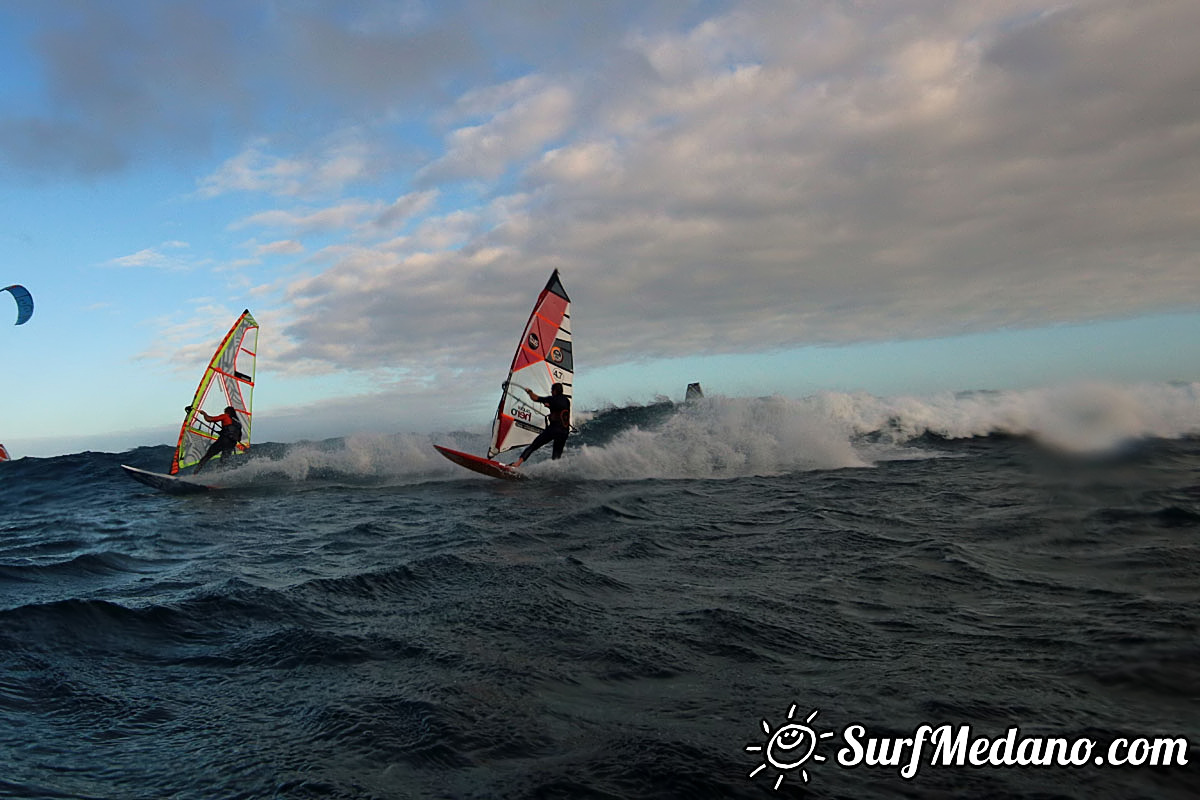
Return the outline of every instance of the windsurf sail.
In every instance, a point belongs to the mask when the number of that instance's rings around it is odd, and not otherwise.
[[[516,350],[493,423],[491,443],[488,452],[489,459],[507,450],[528,445],[546,427],[545,408],[531,400],[525,390],[529,389],[539,396],[549,396],[554,383],[562,383],[565,396],[571,397],[574,374],[570,314],[570,301],[555,270],[537,299]]]
[[[22,325],[32,317],[34,306],[32,295],[24,286],[13,284],[2,289],[11,293],[16,302],[18,313],[15,325]]]
[[[10,460],[10,456],[3,444],[0,444],[0,462],[2,462]]]
[[[703,398],[703,393],[700,382],[687,384],[685,395],[685,402],[692,401]]]
[[[256,355],[259,326],[249,311],[245,310],[233,325],[220,344],[205,371],[184,420],[170,470],[171,475],[197,464],[219,434],[218,425],[206,421],[201,411],[215,417],[223,414],[225,406],[233,406],[242,425],[242,435],[237,445],[237,452],[245,452],[250,446],[252,408]]]

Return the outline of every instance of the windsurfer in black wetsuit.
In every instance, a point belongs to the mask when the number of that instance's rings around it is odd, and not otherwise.
[[[518,467],[534,452],[548,442],[553,441],[552,459],[556,460],[560,458],[566,441],[570,432],[570,413],[571,407],[570,398],[564,394],[563,384],[555,382],[551,388],[551,395],[544,397],[536,395],[531,389],[525,389],[532,400],[547,405],[549,409],[547,426],[527,447],[511,466]]]
[[[219,453],[222,457],[227,458],[234,453],[235,449],[243,434],[243,429],[235,409],[231,406],[227,406],[221,415],[211,416],[201,409],[198,413],[210,423],[218,423],[222,426],[216,439],[198,463],[193,474],[198,473],[208,461]],[[190,412],[191,408],[186,409]]]

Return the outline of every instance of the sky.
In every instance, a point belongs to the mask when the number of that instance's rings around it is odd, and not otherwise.
[[[820,390],[887,394],[1033,387],[1066,380],[1200,381],[1200,3],[1165,0],[946,0],[743,2],[584,0],[428,0],[7,0],[0,8],[0,282],[27,285],[38,306],[29,324],[9,327],[0,294],[0,342],[7,370],[0,402],[0,439],[14,455],[42,456],[171,442],[208,357],[243,307],[260,321],[254,439],[284,442],[351,434],[487,429],[514,348],[537,293],[555,268],[572,298],[578,408],[682,397],[687,382],[700,381],[708,394],[804,396]]]

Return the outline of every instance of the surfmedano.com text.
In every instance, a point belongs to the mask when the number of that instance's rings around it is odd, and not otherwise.
[[[864,725],[849,725],[842,731],[846,746],[837,753],[838,763],[844,767],[869,766],[898,766],[900,776],[908,781],[915,778],[922,764],[922,756],[928,753],[928,766],[1058,767],[1107,766],[1161,767],[1187,764],[1188,741],[1183,737],[1136,738],[1117,737],[1102,749],[1096,740],[1087,738],[1021,737],[1019,727],[1010,727],[1002,738],[972,737],[970,725],[953,726],[946,724],[936,728],[922,724],[908,738],[886,738],[868,737]]]

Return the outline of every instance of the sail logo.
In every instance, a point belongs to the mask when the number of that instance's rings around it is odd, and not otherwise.
[[[787,712],[787,721],[774,730],[766,719],[761,721],[761,727],[767,738],[763,744],[751,744],[744,747],[747,752],[763,753],[764,759],[749,775],[752,779],[769,767],[773,767],[776,775],[774,790],[779,789],[788,773],[797,770],[803,782],[809,782],[809,775],[803,765],[811,759],[816,762],[823,762],[827,758],[815,752],[819,741],[835,735],[833,731],[817,733],[810,725],[820,713],[815,708],[805,720],[803,724],[792,722],[797,707],[794,703]]]
[[[553,347],[550,352],[550,360],[556,363],[561,363],[563,359],[563,353],[560,347]]]
[[[540,340],[536,332],[530,332],[526,342],[531,350],[538,350],[540,345]]]

